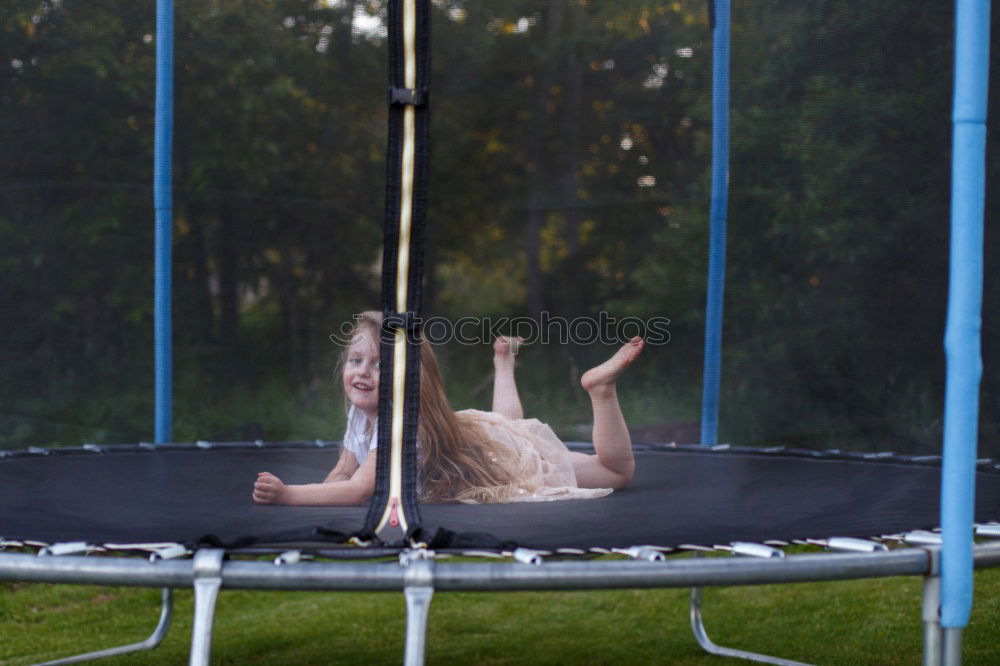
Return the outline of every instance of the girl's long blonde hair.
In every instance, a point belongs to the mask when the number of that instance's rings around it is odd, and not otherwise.
[[[418,432],[419,448],[419,476],[421,487],[421,499],[425,501],[482,503],[499,501],[512,493],[514,480],[507,465],[502,463],[512,454],[507,449],[488,438],[482,428],[473,421],[453,411],[446,395],[442,376],[435,356],[428,342],[423,339],[420,344],[420,402]],[[381,339],[382,314],[377,311],[366,311],[357,316],[352,338],[362,333],[370,334],[376,342]],[[346,348],[342,354],[341,365],[346,361]]]

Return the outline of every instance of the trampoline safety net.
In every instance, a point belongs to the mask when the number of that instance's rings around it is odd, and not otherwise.
[[[633,485],[602,499],[527,505],[422,504],[428,536],[456,544],[558,547],[875,534],[936,526],[944,387],[943,345],[947,284],[953,8],[949,3],[874,3],[849,0],[737,3],[732,17],[731,146],[719,440],[734,447],[728,456],[683,446],[699,443],[711,160],[712,35],[705,1],[433,0],[431,10],[431,155],[422,291],[423,332],[439,362],[452,409],[493,407],[493,340],[500,335],[522,335],[515,376],[526,416],[548,424],[559,438],[589,451],[595,417],[580,376],[636,334],[647,346],[619,380],[617,396],[637,453]],[[0,13],[0,329],[0,470],[4,537],[197,542],[211,535],[228,544],[337,539],[360,526],[365,508],[277,508],[252,504],[255,474],[269,470],[295,483],[320,482],[334,465],[348,421],[340,361],[355,314],[380,307],[386,147],[387,3],[382,0],[176,2],[173,206],[173,441],[190,444],[155,451],[99,447],[153,441],[153,154],[155,15],[151,2],[11,0]],[[1000,449],[998,236],[986,233],[978,520],[1000,519],[997,465]],[[171,514],[197,490],[204,512],[195,523]],[[31,504],[62,526],[26,517]],[[197,442],[249,442],[210,450]],[[160,532],[148,518],[155,508],[166,522]],[[102,481],[82,488],[83,470]],[[990,161],[986,187],[1000,182]],[[893,452],[877,463],[862,454]],[[988,189],[987,218],[998,203]],[[485,514],[503,527],[482,527]]]

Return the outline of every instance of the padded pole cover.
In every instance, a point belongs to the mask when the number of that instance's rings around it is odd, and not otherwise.
[[[173,67],[174,26],[173,0],[158,0],[156,18],[156,89],[154,143],[154,205],[155,213],[154,324],[155,406],[154,423],[154,440],[158,445],[172,440],[172,191]]]
[[[945,346],[947,362],[944,426],[944,457],[942,477],[941,522],[943,534],[942,567],[942,627],[959,628],[967,626],[972,606],[972,537],[977,449],[979,385],[982,372],[981,347],[981,318],[983,279],[983,224],[985,189],[985,152],[990,22],[989,0],[959,0],[956,5],[955,88],[953,112],[952,196],[949,294]]]
[[[710,240],[707,285],[702,407],[701,416],[701,444],[711,446],[717,444],[721,358],[723,311],[727,233],[727,218],[729,171],[729,86],[730,0],[719,0],[710,7],[713,26],[713,81],[712,108],[713,120],[711,197],[710,212]]]

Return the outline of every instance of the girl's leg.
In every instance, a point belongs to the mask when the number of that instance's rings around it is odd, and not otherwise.
[[[503,415],[511,419],[523,419],[523,408],[519,398],[514,375],[515,356],[519,345],[522,340],[518,338],[499,337],[494,343],[494,363],[495,369],[492,411]]]
[[[639,337],[635,337],[622,347],[606,362],[586,372],[581,379],[581,384],[590,396],[594,415],[593,442],[596,455],[573,453],[573,461],[578,483],[582,487],[609,487],[617,489],[623,488],[631,481],[635,466],[630,437],[617,397],[616,386],[617,379],[642,351],[645,342]]]

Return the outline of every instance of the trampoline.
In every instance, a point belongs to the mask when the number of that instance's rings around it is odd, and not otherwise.
[[[976,457],[981,262],[982,191],[957,191],[952,283],[948,327],[948,390],[944,421],[908,433],[923,445],[944,430],[944,455],[877,453],[774,445],[765,435],[765,448],[719,444],[723,285],[728,184],[729,1],[708,3],[714,53],[711,199],[707,289],[699,445],[635,444],[636,476],[629,487],[597,500],[475,505],[420,503],[417,498],[417,403],[423,290],[433,283],[423,271],[434,242],[423,228],[429,205],[429,24],[432,11],[440,11],[446,31],[461,25],[469,12],[460,1],[391,0],[386,17],[356,29],[354,14],[347,17],[349,39],[389,54],[387,189],[381,281],[372,289],[371,265],[343,255],[324,269],[370,293],[381,290],[386,326],[381,350],[380,421],[378,478],[370,505],[354,507],[255,506],[249,498],[252,479],[265,468],[290,483],[319,482],[340,453],[336,440],[286,443],[206,441],[172,444],[172,156],[173,15],[170,0],[159,0],[157,20],[158,88],[154,205],[156,210],[155,443],[0,451],[0,550],[0,568],[0,579],[163,587],[164,608],[160,623],[147,641],[66,659],[78,661],[156,647],[170,625],[172,587],[194,586],[196,604],[190,663],[208,664],[216,599],[221,589],[403,590],[407,604],[406,664],[421,664],[428,608],[434,590],[692,587],[692,626],[700,646],[715,654],[781,664],[794,662],[718,646],[708,638],[700,616],[700,587],[903,575],[924,577],[925,664],[957,663],[968,607],[961,591],[973,568],[1000,565],[1000,460]],[[606,274],[606,303],[628,291],[606,256],[586,257],[578,246],[599,224],[578,216],[579,210],[644,206],[679,230],[675,209],[694,208],[670,182],[656,195],[629,197],[609,187],[602,201],[589,201],[576,186],[589,173],[577,155],[568,176],[535,187],[524,210],[526,234],[551,246],[527,245],[525,306],[539,315],[540,268],[570,255],[594,274]],[[187,273],[248,304],[280,291],[286,333],[294,337],[302,326],[294,303],[302,296],[291,285],[307,251],[275,242],[245,262],[268,266],[262,279],[240,292],[224,252],[209,280],[204,239],[187,239],[193,267]],[[517,76],[517,85],[534,92],[537,114],[581,104],[583,74],[579,59],[569,58],[566,90],[555,81],[555,67]],[[685,77],[677,63],[693,56],[685,46],[662,58],[645,56],[643,91],[657,91]],[[812,402],[787,390],[783,398],[802,409],[825,402],[833,405],[816,419],[833,422],[822,442],[837,435],[840,403],[831,386],[799,383]],[[982,48],[985,3],[960,0],[959,48]],[[641,123],[621,123],[621,136],[599,135],[586,148],[593,154],[652,143]],[[530,179],[549,158],[534,129],[512,153]],[[484,31],[492,36],[530,33],[544,14],[527,12],[515,21],[491,20]],[[769,406],[773,396],[745,379],[728,400]],[[658,184],[645,170],[651,157],[639,155],[628,187],[645,193]],[[546,284],[568,294],[574,308],[582,271],[570,269]],[[579,117],[570,112],[563,137],[550,143],[580,152]],[[469,131],[487,155],[507,151],[503,138]],[[325,53],[337,29],[333,21],[315,30],[315,51]],[[441,554],[509,558],[515,562],[436,562]],[[741,558],[665,558],[672,552],[728,551]],[[551,15],[572,25],[584,10],[553,2]],[[689,116],[677,117],[676,141],[695,145]],[[632,287],[667,280],[654,260]],[[832,552],[787,556],[781,547],[809,543]],[[592,73],[624,68],[611,56],[586,62]],[[482,267],[472,252],[451,262],[473,274]],[[960,120],[986,131],[974,100]],[[280,24],[289,32],[311,23],[306,16],[287,16]],[[204,204],[207,189],[187,196],[187,216]],[[739,349],[749,357],[769,343],[763,334]],[[975,182],[975,154],[969,171],[956,171],[960,188]],[[604,169],[608,178],[630,167],[621,156]],[[590,107],[600,118],[615,105],[596,98]],[[501,241],[506,229],[483,224],[483,235]],[[801,336],[817,346],[831,343],[813,329]],[[812,288],[824,283],[819,274],[794,276]],[[226,559],[235,554],[274,555],[275,560]],[[219,329],[233,324],[233,313],[221,307]],[[860,433],[879,432],[862,413]],[[274,215],[261,223],[266,235],[278,226]],[[287,195],[279,206],[283,215],[298,201]],[[556,206],[546,199],[557,190],[568,201]],[[808,362],[789,354],[789,369],[796,370]],[[882,408],[909,399],[882,395]],[[90,553],[148,555],[139,557],[85,557]],[[339,240],[347,247],[357,239],[349,228]],[[185,305],[215,317],[210,304]],[[340,561],[390,557],[390,563]],[[558,45],[557,32],[548,31],[546,46]],[[622,228],[610,223],[612,248]],[[649,34],[647,11],[636,25]],[[967,144],[956,140],[957,165]],[[453,274],[455,290],[471,287]],[[304,94],[303,107],[323,106]],[[355,186],[370,175],[358,167]],[[475,168],[452,156],[455,168]],[[962,61],[960,71],[982,71]],[[488,274],[479,285],[499,282]]]
[[[194,585],[197,594],[192,660],[208,663],[215,598],[222,586],[258,589],[402,590],[408,600],[406,662],[421,663],[429,602],[434,590],[517,589],[581,589],[696,586],[692,598],[692,625],[700,645],[713,653],[775,663],[796,663],[715,645],[704,631],[699,586],[906,575],[926,575],[925,604],[934,603],[938,575],[940,458],[730,447],[636,445],[637,475],[630,487],[603,499],[515,504],[422,504],[422,528],[408,547],[358,541],[368,507],[293,507],[254,505],[248,499],[247,480],[264,466],[294,482],[315,482],[337,460],[337,442],[277,444],[214,443],[45,449],[5,452],[0,459],[0,548],[38,549],[42,556],[0,555],[0,576],[13,580],[158,585],[165,587],[162,620],[147,641],[71,658],[89,659],[156,647],[170,627],[173,585]],[[976,473],[976,535],[987,542],[975,547],[975,566],[1000,566],[1000,514],[1000,461],[981,460]],[[721,551],[747,556],[738,560],[663,560],[671,552]],[[520,564],[434,564],[436,556],[510,557]],[[785,556],[780,547],[792,544],[821,545],[835,554]],[[630,558],[625,562],[560,562],[562,558],[616,553]],[[94,553],[149,553],[151,560],[80,557]],[[225,554],[276,555],[275,562],[228,561]],[[400,564],[343,564],[335,561],[380,558],[398,556]]]

